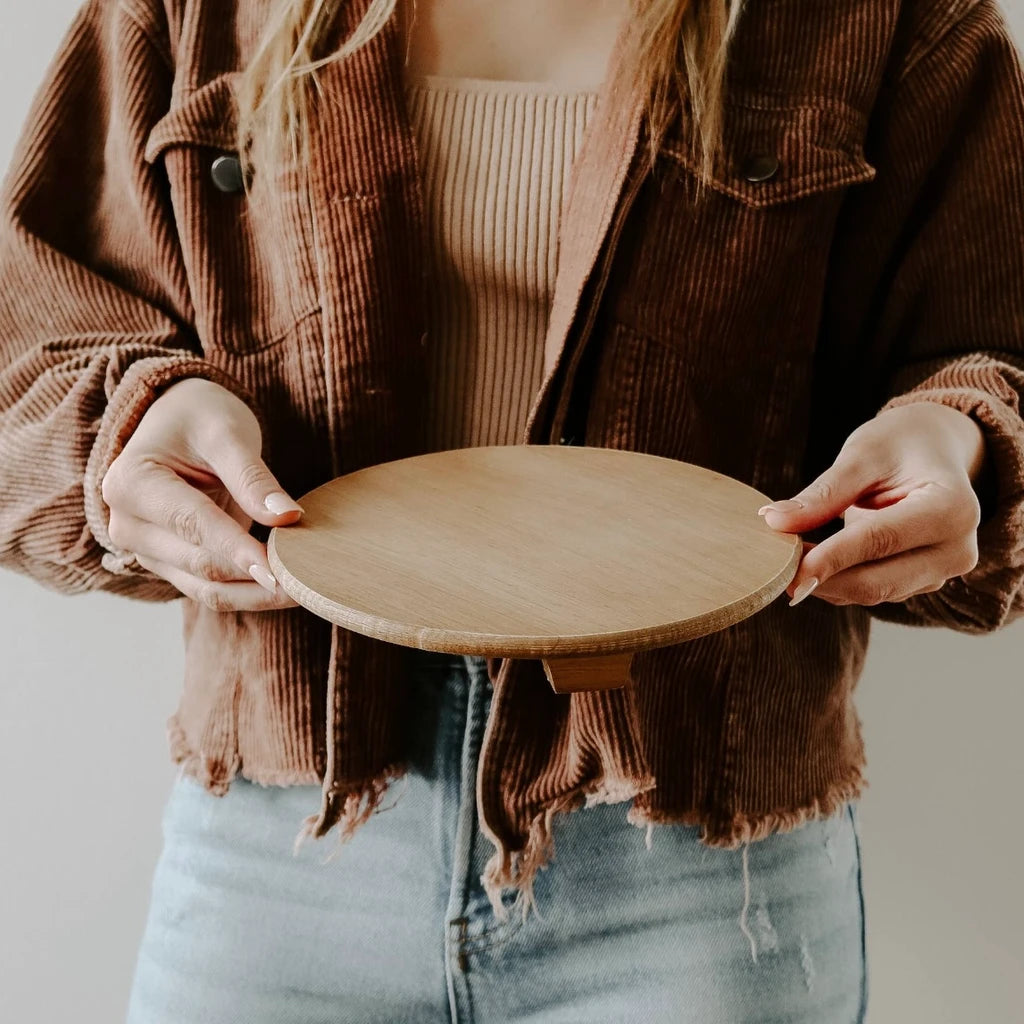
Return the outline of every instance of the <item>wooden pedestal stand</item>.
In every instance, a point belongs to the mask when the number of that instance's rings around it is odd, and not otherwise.
[[[752,615],[781,594],[796,573],[802,550],[800,536],[773,531],[756,512],[769,499],[741,482],[686,462],[616,449],[545,445],[515,445],[456,449],[376,465],[337,478],[297,498],[306,512],[296,524],[272,529],[268,541],[269,564],[286,593],[310,611],[345,628],[395,644],[440,652],[541,660],[556,692],[617,688],[628,682],[631,654],[704,636]]]

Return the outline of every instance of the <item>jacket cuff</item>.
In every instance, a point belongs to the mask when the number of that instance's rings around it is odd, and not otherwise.
[[[102,497],[102,481],[112,462],[118,457],[144,415],[163,389],[186,377],[200,377],[221,385],[241,399],[255,414],[265,438],[268,425],[254,395],[235,378],[207,360],[188,354],[141,358],[132,362],[118,379],[107,381],[107,403],[91,448],[84,475],[84,509],[87,526],[103,553],[100,564],[113,575],[134,575],[158,579],[169,588],[173,585],[136,563],[134,554],[116,546],[109,537],[109,509]]]
[[[888,400],[879,411],[927,400],[947,405],[967,414],[983,429],[986,448],[986,470],[975,483],[983,513],[977,532],[979,558],[974,570],[949,580],[940,590],[893,604],[876,606],[879,618],[948,626],[966,632],[990,632],[1024,610],[1019,605],[1024,577],[1024,422],[1019,415],[1016,392],[1008,388],[1006,397],[975,387],[949,385],[941,371],[913,388]]]

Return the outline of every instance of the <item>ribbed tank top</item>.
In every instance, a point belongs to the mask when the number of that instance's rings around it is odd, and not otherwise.
[[[595,92],[567,92],[545,83],[422,76],[408,79],[406,90],[420,158],[429,242],[427,325],[429,348],[427,451],[518,443],[542,377],[543,349],[557,262],[559,213],[572,166],[597,99]]]

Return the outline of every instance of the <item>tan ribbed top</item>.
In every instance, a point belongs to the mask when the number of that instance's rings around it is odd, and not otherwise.
[[[417,136],[429,234],[430,286],[427,313],[430,365],[427,425],[429,450],[518,442],[542,376],[543,346],[556,268],[559,213],[569,176],[588,119],[596,107],[597,93],[560,91],[548,84],[421,76],[407,81],[410,114]]]

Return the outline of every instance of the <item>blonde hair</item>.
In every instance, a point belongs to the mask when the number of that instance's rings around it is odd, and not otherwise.
[[[690,141],[699,162],[701,184],[709,177],[722,140],[725,75],[728,49],[744,0],[629,0],[635,28],[631,56],[638,79],[647,96],[646,116],[652,165],[665,132],[678,114],[688,113]],[[311,87],[322,95],[316,71],[327,63],[347,57],[372,39],[393,15],[398,0],[370,0],[361,21],[340,47],[331,53],[321,54],[342,0],[274,0],[268,23],[238,83],[238,147],[247,181],[253,169],[290,149],[293,160],[307,160],[309,140],[307,113]]]

